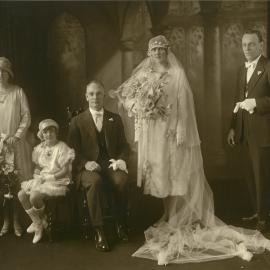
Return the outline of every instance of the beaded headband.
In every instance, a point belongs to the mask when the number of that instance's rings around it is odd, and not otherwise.
[[[165,36],[161,35],[157,35],[159,36],[153,37],[153,38],[149,40],[148,49],[151,50],[154,48],[158,47],[162,48],[166,48],[167,49],[169,47],[169,43]]]

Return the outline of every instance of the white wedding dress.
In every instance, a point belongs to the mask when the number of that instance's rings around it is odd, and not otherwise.
[[[158,264],[198,262],[223,259],[238,256],[246,260],[250,260],[253,253],[263,252],[265,249],[270,250],[270,241],[263,236],[260,232],[226,225],[214,215],[214,206],[212,192],[205,177],[204,172],[200,146],[200,141],[197,129],[193,98],[191,90],[184,71],[181,65],[169,49],[168,56],[169,68],[166,74],[158,74],[152,69],[150,59],[146,58],[134,71],[131,77],[118,88],[111,96],[117,96],[120,103],[127,109],[129,114],[135,116],[135,138],[138,143],[138,186],[143,186],[145,194],[150,194],[156,197],[163,198],[170,197],[169,221],[159,222],[157,226],[152,226],[145,231],[145,244],[135,252],[133,256],[157,260]],[[162,92],[161,98],[158,94],[152,113],[158,105],[168,108],[165,117],[147,117],[143,114],[145,110],[144,105],[148,102],[137,102],[142,96],[146,99],[155,95],[155,91],[161,88]],[[154,84],[154,80],[159,80],[159,84]]]

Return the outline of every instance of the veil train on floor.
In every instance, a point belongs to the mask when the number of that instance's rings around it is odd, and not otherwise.
[[[227,225],[215,216],[213,197],[211,189],[205,177],[201,152],[200,143],[197,127],[192,93],[183,68],[169,48],[168,55],[168,60],[173,80],[171,89],[175,89],[177,98],[177,122],[173,123],[175,126],[177,145],[177,150],[169,149],[172,151],[171,155],[176,157],[173,166],[180,166],[179,162],[181,162],[181,170],[178,177],[186,183],[185,191],[180,194],[172,194],[170,205],[168,222],[161,222],[156,226],[152,226],[145,231],[145,244],[136,251],[132,256],[157,260],[159,265],[165,265],[169,263],[176,263],[199,262],[224,259],[238,256],[245,260],[249,261],[252,257],[253,253],[260,253],[266,250],[270,250],[270,241],[263,236],[261,232]],[[126,102],[132,85],[137,82],[139,76],[143,76],[147,68],[149,68],[150,59],[146,58],[134,71],[131,77],[118,88],[113,94],[119,101],[122,105]],[[142,130],[138,120],[135,128],[136,132],[135,137],[138,141],[138,151],[139,155],[138,170],[138,185],[144,185],[140,175],[140,171],[143,164],[140,163],[140,153],[147,152],[148,142],[140,141],[141,136],[140,132],[148,132]]]

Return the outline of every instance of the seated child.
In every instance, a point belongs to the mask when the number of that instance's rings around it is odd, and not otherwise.
[[[21,182],[21,190],[18,194],[18,197],[22,205],[32,221],[32,223],[27,230],[28,233],[35,233],[32,243],[36,243],[41,240],[44,228],[48,225],[44,213],[45,204],[43,200],[47,197],[58,196],[64,196],[68,190],[68,184],[70,183],[71,175],[71,164],[75,157],[74,149],[69,148],[63,141],[58,141],[57,137],[59,128],[58,124],[53,119],[46,119],[40,122],[39,127],[38,136],[42,142],[33,149],[32,159],[36,166],[34,171],[33,178],[28,181]]]

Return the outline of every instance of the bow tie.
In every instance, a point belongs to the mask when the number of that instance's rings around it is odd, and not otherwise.
[[[251,67],[254,68],[256,67],[256,63],[252,62],[251,63],[247,62],[245,62],[245,66],[247,69]]]
[[[93,115],[97,117],[103,117],[103,112],[93,112]]]

